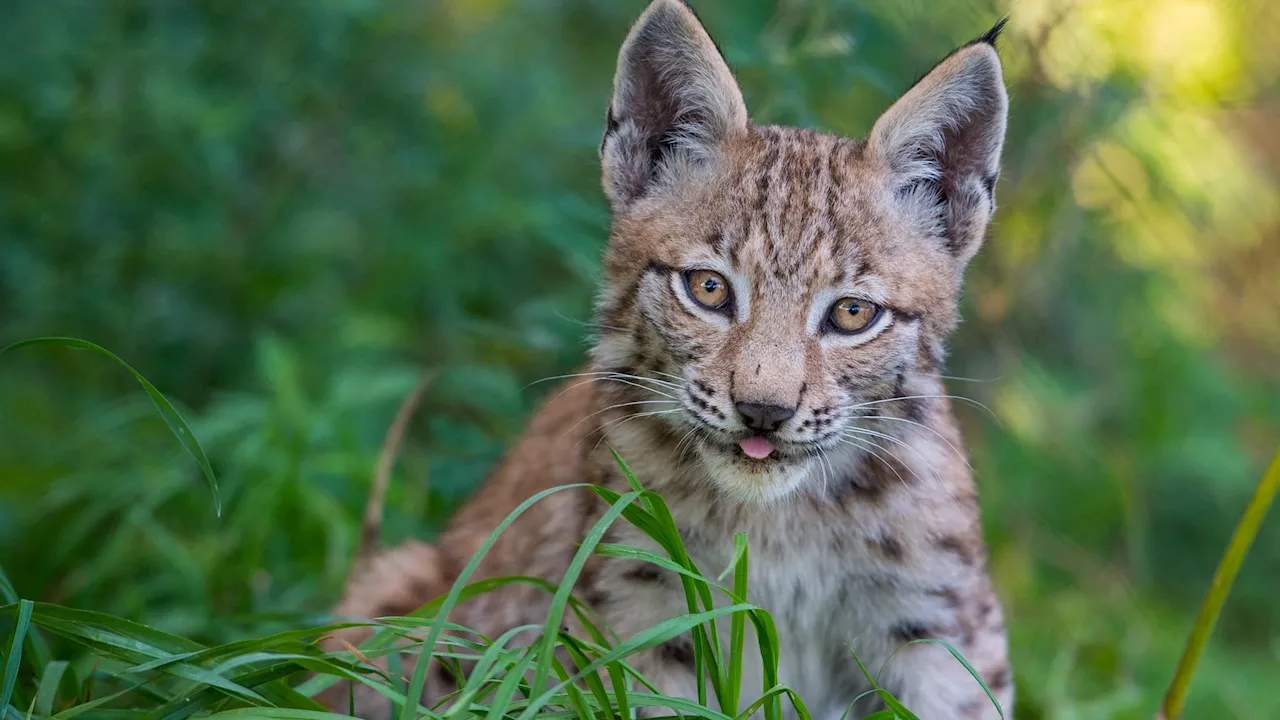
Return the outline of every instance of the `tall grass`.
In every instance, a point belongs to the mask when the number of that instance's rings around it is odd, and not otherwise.
[[[354,622],[340,619],[212,646],[107,614],[21,599],[0,569],[0,616],[14,626],[0,665],[0,719],[145,717],[178,720],[192,716],[294,718],[337,718],[312,698],[341,681],[368,686],[384,698],[397,718],[596,718],[631,717],[641,708],[668,708],[684,716],[723,720],[761,715],[774,720],[789,710],[802,720],[811,718],[802,698],[778,680],[779,636],[771,614],[749,602],[749,544],[745,535],[735,537],[736,552],[730,565],[713,574],[697,566],[686,550],[668,507],[660,495],[645,490],[622,458],[614,456],[631,489],[621,494],[590,484],[548,489],[524,501],[497,527],[466,566],[449,593],[406,616]],[[533,577],[502,577],[471,581],[482,559],[498,537],[528,508],[554,493],[583,486],[595,492],[608,507],[586,535],[559,586]],[[646,561],[676,575],[682,583],[688,612],[620,640],[570,593],[592,554]],[[545,624],[514,628],[496,638],[486,638],[448,621],[452,608],[478,594],[516,583],[529,584],[553,595]],[[1280,480],[1280,459],[1273,465],[1233,541],[1174,686],[1165,709],[1178,709],[1197,655]],[[697,700],[665,696],[631,664],[635,655],[686,633],[692,638],[699,684]],[[138,379],[174,433],[202,467],[217,507],[217,482],[202,448],[180,415],[156,389],[124,361],[95,344],[66,338],[44,338],[8,346],[3,352],[39,343],[93,350],[118,362]],[[421,703],[429,665],[433,658],[458,675],[458,689],[432,708]],[[867,718],[914,720],[912,712],[876,683],[876,674],[851,653],[848,662],[858,665],[884,707]],[[601,542],[609,526],[627,521],[648,535],[663,552]],[[373,634],[361,647],[325,652],[316,641],[337,629],[371,627]],[[758,652],[765,691],[761,697],[744,698],[743,671],[747,652]],[[84,651],[71,660],[53,656],[46,635]],[[572,636],[561,628],[571,612],[587,636]],[[513,638],[527,631],[536,631],[534,641],[512,646]],[[747,623],[754,629],[755,644],[747,643]],[[464,677],[458,670],[464,663],[472,668]],[[973,673],[957,651],[947,648]]]
[[[550,495],[579,485],[550,489],[526,500],[501,523],[465,568],[448,595],[407,616],[381,618],[368,623],[336,622],[210,647],[110,615],[7,597],[0,614],[17,618],[3,678],[6,717],[105,717],[127,712],[175,720],[195,715],[315,718],[332,716],[311,698],[341,679],[365,685],[382,694],[399,718],[488,717],[627,717],[642,707],[671,708],[686,716],[720,719],[746,717],[761,710],[767,719],[780,718],[785,702],[802,720],[811,717],[800,698],[778,681],[778,635],[770,613],[747,602],[749,549],[744,536],[737,537],[738,553],[721,577],[733,576],[729,588],[708,577],[690,558],[662,497],[643,489],[619,459],[633,489],[623,495],[590,485],[609,507],[586,535],[561,584],[555,587],[537,578],[503,577],[469,583],[488,547],[528,508]],[[690,610],[619,642],[570,592],[588,557],[595,553],[647,561],[679,575]],[[544,626],[514,628],[496,639],[481,638],[447,620],[451,609],[472,596],[514,583],[528,583],[554,594]],[[693,635],[695,662],[705,681],[696,702],[663,695],[628,662],[638,653],[684,634]],[[435,708],[420,705],[428,663],[434,657],[449,666],[475,664],[456,691]],[[742,703],[746,622],[754,626],[767,693]],[[636,547],[600,543],[606,529],[622,519],[643,530],[663,548],[665,557]],[[95,663],[69,671],[68,663],[51,658],[39,638],[46,632],[89,650]],[[358,625],[373,627],[374,635],[359,648],[325,653],[314,641],[336,630]],[[410,677],[378,667],[376,659],[415,657]],[[572,637],[560,629],[569,612],[587,629],[587,637]],[[518,647],[507,646],[517,632],[538,629],[534,642]],[[898,717],[914,717],[884,693]],[[730,624],[728,648],[716,623]],[[566,651],[574,663],[567,667],[557,656]]]

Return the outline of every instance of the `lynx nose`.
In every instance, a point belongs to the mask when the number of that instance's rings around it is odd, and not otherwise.
[[[796,412],[795,408],[790,408],[776,405],[744,402],[736,402],[735,408],[748,428],[755,430],[774,431],[784,422],[794,416]]]

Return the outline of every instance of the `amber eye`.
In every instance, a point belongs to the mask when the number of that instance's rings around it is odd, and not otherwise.
[[[697,303],[705,308],[713,310],[720,310],[725,309],[729,302],[731,297],[729,285],[721,274],[708,270],[693,270],[685,274],[685,278],[689,293]]]
[[[828,323],[835,331],[845,334],[857,334],[869,328],[881,312],[881,308],[873,303],[857,298],[846,297],[839,300],[832,306],[828,316]]]

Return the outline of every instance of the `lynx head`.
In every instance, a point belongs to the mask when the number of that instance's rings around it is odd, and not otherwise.
[[[947,56],[882,114],[865,140],[852,140],[804,130],[753,125],[732,73],[693,12],[681,0],[654,0],[635,24],[621,50],[601,151],[604,188],[614,214],[598,316],[602,330],[594,351],[595,369],[657,379],[671,410],[643,419],[673,437],[687,438],[721,491],[740,500],[764,502],[786,496],[816,481],[820,454],[855,453],[847,432],[870,414],[910,417],[921,412],[907,397],[913,380],[940,372],[945,343],[957,320],[957,304],[965,266],[979,248],[994,207],[994,190],[1006,124],[1007,98],[994,42],[1001,26]],[[618,382],[616,390],[638,403],[657,396]]]

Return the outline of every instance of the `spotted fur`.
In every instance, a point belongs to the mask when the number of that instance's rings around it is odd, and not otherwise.
[[[623,45],[601,150],[604,188],[614,212],[597,312],[599,332],[586,373],[555,392],[499,469],[435,545],[409,544],[372,558],[355,577],[338,612],[365,617],[406,612],[445,592],[461,567],[514,505],[543,488],[585,481],[625,490],[607,448],[616,448],[648,487],[665,495],[691,555],[702,569],[717,572],[733,559],[735,532],[746,532],[751,548],[750,600],[773,612],[780,637],[780,679],[799,693],[815,717],[837,719],[868,688],[850,653],[880,672],[881,683],[925,720],[998,717],[980,684],[940,644],[918,641],[943,640],[965,655],[1011,716],[1012,685],[1002,611],[987,573],[976,491],[941,377],[966,264],[978,250],[992,212],[1007,103],[995,42],[999,27],[950,54],[887,110],[864,141],[752,123],[731,72],[693,12],[680,0],[653,0]],[[479,577],[532,574],[558,581],[601,503],[588,491],[567,491],[547,498],[514,524],[483,561]],[[577,591],[623,638],[686,610],[681,585],[665,572],[633,560],[593,558]],[[467,601],[453,619],[492,638],[512,626],[542,621],[549,598],[539,589],[516,585]],[[691,644],[680,637],[635,658],[635,666],[667,694],[696,698]],[[741,403],[784,409],[767,459],[748,459],[737,444],[749,435]],[[824,323],[833,302],[850,295],[883,308],[865,332],[852,336],[832,332]],[[691,269],[713,270],[728,280],[733,299],[714,311],[693,301],[684,278]],[[386,706],[364,687],[356,691],[359,714],[380,717]],[[639,531],[620,523],[608,540],[653,547]],[[763,691],[759,661],[748,664],[746,696]],[[428,694],[438,699],[450,680],[438,671]],[[856,713],[875,710],[872,697],[857,701]],[[328,701],[346,707],[341,687]]]

